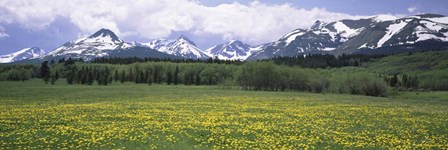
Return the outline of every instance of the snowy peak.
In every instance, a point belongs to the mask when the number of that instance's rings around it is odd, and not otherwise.
[[[108,29],[105,29],[103,28],[93,34],[86,39],[81,42],[92,42],[109,43],[123,43],[123,39],[122,41],[115,33]]]
[[[74,41],[68,42],[52,51],[47,56],[55,57],[59,56],[62,57],[66,57],[81,58],[85,60],[90,60],[97,57],[101,57],[108,56],[111,51],[118,50],[135,46],[135,43],[126,43],[118,37],[115,33],[108,29],[100,29],[100,30],[86,38],[80,38]]]
[[[153,41],[146,43],[142,43],[144,46],[157,50],[157,51],[176,56],[178,56],[189,59],[206,59],[212,56],[210,56],[210,55],[198,48],[194,42],[187,37],[183,35],[181,36],[175,40],[157,39]]]
[[[311,26],[311,28],[309,29],[314,30],[319,30],[323,28],[326,24],[325,22],[318,20]]]
[[[187,37],[183,35],[182,35],[177,39],[177,41],[182,42],[184,42],[186,44],[192,45],[196,47],[196,44]]]
[[[296,29],[285,35],[278,40],[267,44],[262,50],[255,53],[247,60],[264,59],[279,56],[295,56],[308,53],[329,53],[334,54],[351,53],[384,53],[386,49],[393,52],[395,47],[399,47],[403,49],[396,51],[418,51],[422,49],[426,49],[435,47],[439,49],[445,49],[444,46],[448,44],[448,17],[442,15],[432,14],[423,14],[399,18],[392,15],[381,15],[360,19],[347,19],[326,23],[318,20],[308,30],[300,29]],[[374,51],[381,48],[379,52]]]
[[[0,63],[9,63],[24,60],[38,58],[45,55],[46,53],[45,51],[37,47],[30,47],[32,48],[27,48],[20,50],[16,52],[5,55],[0,56]]]
[[[242,42],[238,40],[234,40],[227,43],[214,46],[206,50],[206,52],[210,54],[212,56],[217,57],[222,60],[244,60],[251,55],[251,46]]]

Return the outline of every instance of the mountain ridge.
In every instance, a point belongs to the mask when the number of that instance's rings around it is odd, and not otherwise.
[[[430,47],[437,49],[445,49],[448,38],[448,17],[442,15],[428,14],[409,16],[400,18],[396,18],[386,15],[354,20],[346,19],[328,23],[318,21],[308,29],[297,29],[292,31],[276,41],[267,44],[265,49],[250,56],[247,60],[265,59],[277,56],[293,56],[320,53],[327,53],[336,55],[356,53],[373,54],[379,54],[375,50],[383,51],[387,49],[391,51],[385,51],[385,53],[394,53],[392,47],[397,47],[401,49],[394,52],[420,51],[425,47],[420,46],[428,43],[437,44]],[[432,40],[436,42],[423,42]],[[409,50],[404,49],[409,46]]]
[[[226,60],[235,60],[248,61],[260,59],[266,59],[278,56],[294,56],[312,54],[333,54],[335,55],[356,53],[369,54],[385,54],[412,51],[421,51],[447,48],[448,42],[448,17],[436,14],[422,14],[420,15],[408,16],[399,18],[391,15],[380,15],[357,19],[344,19],[331,22],[316,20],[314,24],[308,29],[295,29],[281,37],[275,41],[253,46],[238,40],[234,40],[213,46],[204,50],[198,48],[196,44],[186,36],[182,35],[176,39],[169,40],[165,39],[157,39],[146,43],[134,42],[127,42],[119,38],[115,33],[108,29],[101,29],[87,37],[73,40],[65,43],[43,56],[32,57],[27,59],[52,59],[66,57],[81,58],[87,61],[100,57],[110,57],[127,56],[186,59],[207,59],[211,57]]]
[[[46,54],[46,51],[41,49],[37,47],[32,47],[28,48],[25,48],[15,52],[9,54],[3,55],[0,56],[0,63],[10,63],[24,60],[38,58]]]

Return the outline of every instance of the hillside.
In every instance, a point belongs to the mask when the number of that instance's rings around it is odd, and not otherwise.
[[[419,78],[421,88],[422,87],[432,89],[436,88],[439,89],[448,89],[448,51],[438,51],[434,52],[432,51],[430,52],[406,53],[394,55],[389,56],[378,60],[367,65],[367,69],[375,73],[386,74],[392,75],[393,74],[398,74],[417,75]]]
[[[404,73],[408,72],[415,73],[423,73],[428,71],[441,70],[448,69],[448,51],[438,51],[436,52],[428,52],[410,53],[406,53],[388,56],[370,64],[369,64],[368,68],[373,70],[379,73],[386,73],[390,74],[397,73]]]

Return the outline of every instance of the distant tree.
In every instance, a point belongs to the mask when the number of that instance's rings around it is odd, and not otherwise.
[[[147,85],[152,85],[153,81],[153,78],[151,73],[147,70],[146,71],[147,74],[146,79],[147,77],[146,82],[149,84]]]
[[[132,81],[130,82],[134,81],[134,76],[132,68],[130,68],[128,77],[128,81]]]
[[[72,65],[76,62],[70,57],[64,62],[64,66],[71,65]]]
[[[173,79],[174,85],[177,85],[179,81],[178,74],[179,76],[179,68],[180,67],[176,66],[173,76]]]
[[[172,82],[173,76],[170,69],[169,71],[168,69],[167,74],[167,83],[169,86]]]
[[[408,88],[409,86],[408,82],[408,78],[406,74],[403,74],[402,77],[402,82],[401,82],[403,87],[404,87]]]
[[[116,83],[119,79],[118,70],[115,70],[114,79],[114,80]]]
[[[88,85],[92,85],[94,81],[94,77],[92,72],[90,71],[88,71],[87,79],[87,83]]]
[[[54,85],[56,81],[56,79],[55,74],[52,74],[50,78],[51,78],[50,81],[52,85]]]
[[[140,78],[141,75],[138,71],[135,76],[135,80],[134,80],[136,84],[141,83],[141,79],[140,81],[141,77]]]
[[[48,61],[44,61],[41,66],[41,76],[45,82],[45,84],[47,84],[50,77],[50,69],[48,65]]]
[[[59,71],[56,71],[55,74],[55,79],[58,80],[60,75],[59,76]]]
[[[154,83],[156,83],[160,84],[162,82],[163,74],[163,68],[164,68],[163,66],[159,64],[155,64],[153,67],[153,78]]]
[[[63,59],[59,59],[58,64],[65,63],[65,58],[61,58]]]
[[[200,73],[202,72],[197,72],[196,75],[195,80],[196,82],[195,83],[196,85],[200,85],[201,84],[201,80]]]
[[[126,78],[125,70],[123,70],[120,77],[120,82],[123,83],[125,82]]]
[[[398,83],[398,79],[397,74],[393,74],[395,75],[390,79],[389,85],[392,87],[396,87]]]
[[[66,80],[68,84],[73,84],[75,80],[76,74],[76,67],[72,65],[68,65],[67,67],[66,65]]]

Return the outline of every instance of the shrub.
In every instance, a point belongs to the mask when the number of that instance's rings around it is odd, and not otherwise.
[[[340,74],[342,75],[332,77],[331,83],[331,87],[330,88],[332,92],[345,93],[364,95],[371,96],[386,96],[387,94],[387,87],[386,83],[382,80],[378,78],[373,75],[365,73],[353,73],[351,74]]]

